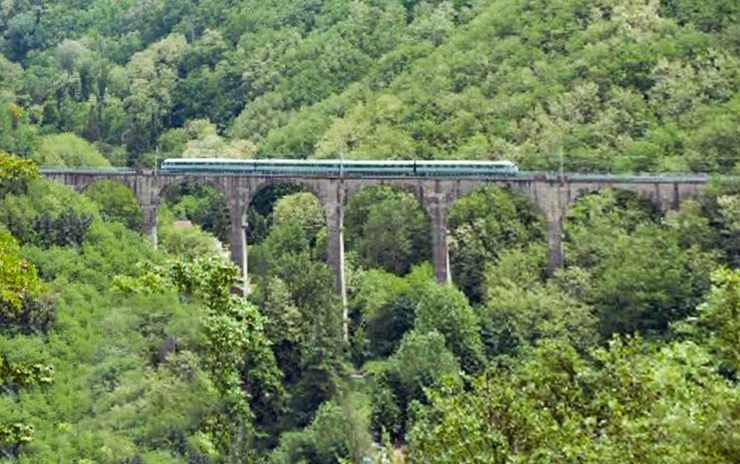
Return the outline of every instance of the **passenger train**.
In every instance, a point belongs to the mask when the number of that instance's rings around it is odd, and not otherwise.
[[[179,159],[165,159],[160,166],[160,173],[197,173],[201,172],[232,173],[251,175],[280,176],[373,177],[458,177],[515,176],[519,171],[517,165],[510,161],[456,161],[452,160],[418,161],[412,160],[408,161],[394,160],[383,161],[339,160],[306,160],[272,159],[249,160],[208,158],[183,158]]]

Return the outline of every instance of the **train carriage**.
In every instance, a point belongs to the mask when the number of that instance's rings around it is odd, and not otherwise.
[[[421,161],[407,160],[309,160],[275,159],[247,160],[208,158],[184,158],[180,159],[167,159],[159,166],[162,172],[182,173],[215,172],[236,173],[250,175],[277,176],[363,177],[406,177],[410,176],[431,177],[473,177],[512,176],[518,173],[517,165],[509,161],[467,161],[445,160]]]

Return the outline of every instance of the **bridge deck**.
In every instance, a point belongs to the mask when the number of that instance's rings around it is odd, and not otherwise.
[[[736,176],[725,176],[705,174],[681,174],[667,173],[623,174],[566,172],[561,175],[557,173],[534,171],[522,171],[515,175],[502,175],[480,176],[473,175],[457,176],[423,176],[367,175],[356,176],[350,175],[339,176],[333,175],[321,175],[298,173],[279,174],[225,171],[191,171],[166,172],[147,170],[138,170],[123,168],[97,169],[73,168],[42,168],[41,173],[45,175],[62,175],[67,174],[101,176],[131,176],[135,175],[165,177],[216,177],[225,176],[229,177],[280,178],[333,179],[385,179],[389,180],[398,179],[439,180],[470,180],[521,181],[546,181],[555,182],[559,181],[576,182],[633,183],[670,183],[674,182],[689,183],[705,183],[712,179],[736,179]]]

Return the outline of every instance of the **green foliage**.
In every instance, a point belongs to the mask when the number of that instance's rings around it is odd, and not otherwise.
[[[225,198],[217,189],[211,186],[186,183],[164,190],[164,203],[170,209],[177,220],[188,220],[198,225],[205,231],[215,236],[223,243],[228,243],[230,236],[230,224],[229,213]]]
[[[430,265],[426,264],[416,267],[403,278],[378,269],[373,269],[359,273],[356,277],[352,290],[351,307],[352,331],[352,353],[354,362],[358,365],[369,359],[387,357],[396,351],[404,334],[413,328],[416,316],[416,308],[422,296],[432,284],[434,276]]]
[[[109,167],[110,163],[94,146],[85,140],[74,134],[66,133],[60,134],[44,136],[41,140],[38,150],[33,154],[32,159],[42,166],[65,167],[73,168],[78,167],[100,168]]]
[[[35,266],[20,256],[20,250],[15,240],[4,228],[0,227],[0,329],[27,332],[39,330],[46,331],[54,320],[54,305],[47,296],[43,295],[44,285],[40,280]]]
[[[8,152],[28,156],[34,151],[38,143],[38,127],[32,124],[29,112],[17,102],[18,99],[14,97],[14,87],[19,86],[22,81],[22,71],[19,66],[8,62],[4,57],[0,56],[0,73],[4,77],[0,77],[0,153]]]
[[[488,289],[485,306],[481,311],[480,319],[482,339],[489,357],[508,355],[515,355],[531,346],[535,345],[543,339],[565,339],[573,346],[583,351],[592,346],[598,341],[597,321],[593,314],[593,309],[552,283],[543,284],[539,279],[537,266],[527,266],[531,256],[544,255],[534,248],[526,250],[512,250],[505,252],[496,266],[489,268],[486,274],[486,285]],[[512,270],[511,265],[519,267]]]
[[[708,346],[715,351],[724,369],[736,376],[740,369],[740,322],[740,270],[719,269],[712,276],[712,287],[706,301],[698,308],[698,324],[708,335],[709,339]]]
[[[669,323],[692,314],[709,286],[709,273],[715,264],[714,255],[695,246],[683,249],[678,231],[657,223],[653,211],[644,208],[627,206],[637,200],[628,195],[624,198],[608,191],[581,199],[573,209],[566,222],[566,258],[569,266],[562,278],[573,294],[580,294],[583,300],[594,307],[600,320],[600,330],[605,336],[615,332],[665,332]]]
[[[90,186],[85,190],[84,194],[95,202],[98,206],[102,219],[112,222],[119,222],[125,225],[130,229],[136,231],[141,229],[143,222],[143,214],[139,207],[138,203],[134,194],[129,188],[117,182],[111,181],[100,181]]]
[[[364,189],[353,196],[347,207],[344,220],[346,244],[348,250],[357,252],[361,259],[362,265],[368,267],[377,267],[401,275],[407,273],[413,266],[431,258],[431,228],[428,216],[412,194],[386,187]]]
[[[732,171],[737,165],[738,43],[737,8],[731,0],[670,0],[646,4],[606,1],[594,6],[581,0],[560,0],[543,4],[517,0],[330,2],[260,2],[253,0],[144,4],[95,0],[84,8],[69,0],[53,0],[36,9],[28,1],[9,3],[0,14],[5,33],[0,46],[0,148],[28,156],[35,152],[39,133],[75,134],[99,145],[105,154],[125,148],[130,165],[151,166],[158,148],[169,157],[187,153],[205,155],[370,158],[512,158],[528,168],[556,169],[562,154],[567,169],[625,171],[658,170]],[[191,127],[209,127],[208,134]]]
[[[53,311],[35,302],[42,289],[35,267],[19,256],[19,248],[13,237],[4,228],[0,228],[0,329],[13,328],[17,326],[24,328],[46,328],[53,317]],[[15,362],[7,359],[0,345],[0,393],[16,392],[22,388],[52,383],[53,378],[53,366],[39,362]],[[0,421],[0,452],[8,456],[17,455],[21,446],[30,442],[33,434],[33,426],[23,422],[7,422],[9,418],[3,417]]]
[[[473,389],[467,393],[451,385],[432,393],[432,407],[420,418],[411,432],[409,455],[414,462],[484,462],[499,463],[523,460],[573,461],[618,463],[624,461],[625,456],[640,462],[716,462],[731,463],[738,458],[737,425],[738,390],[711,370],[707,353],[692,343],[675,343],[655,350],[638,339],[616,339],[606,348],[595,349],[589,358],[579,356],[571,346],[562,342],[545,342],[513,368],[493,369],[473,382]]]
[[[224,252],[220,242],[211,234],[202,230],[200,226],[192,224],[187,221],[176,221],[172,212],[166,207],[160,207],[158,219],[158,241],[161,245],[163,249],[173,256],[188,259],[207,257],[223,256]]]
[[[28,184],[27,195],[7,195],[0,202],[0,222],[4,223],[17,239],[24,244],[28,243],[46,247],[53,246],[80,245],[84,240],[94,219],[98,217],[98,210],[94,203],[84,197],[78,195],[68,188],[45,180],[38,180]]]
[[[279,184],[268,186],[259,190],[252,198],[247,214],[247,220],[250,244],[257,244],[263,241],[269,233],[274,219],[274,209],[278,202],[282,197],[300,192],[300,187],[290,184]]]
[[[360,462],[363,457],[369,454],[371,443],[367,421],[353,403],[354,398],[345,398],[338,402],[328,402],[321,405],[310,425],[300,432],[287,432],[282,435],[280,446],[270,455],[270,462],[277,464],[290,464],[298,462],[337,464],[344,462]]]
[[[24,364],[12,363],[0,356],[0,386],[5,390],[14,390],[22,387],[26,387],[36,385],[50,384],[53,380],[53,367],[39,363],[26,363]]]
[[[485,293],[484,286],[484,277],[485,267],[480,263],[491,262],[507,250],[542,241],[544,225],[542,220],[528,200],[522,196],[496,187],[487,187],[460,199],[451,209],[449,219],[451,272],[455,282],[474,303],[482,301]]]
[[[39,174],[39,170],[37,165],[31,161],[20,159],[4,152],[0,150],[0,198],[9,193],[14,194],[20,194],[25,193],[28,183],[38,178]]]
[[[36,296],[40,292],[41,286],[35,267],[19,256],[19,248],[15,240],[4,228],[0,228],[0,300],[3,306],[7,305],[9,310],[20,310],[24,298]]]
[[[412,330],[404,336],[398,350],[382,367],[375,375],[372,405],[371,428],[376,437],[387,431],[394,440],[402,440],[411,421],[412,411],[416,404],[428,403],[427,390],[445,381],[459,383],[459,365],[455,357],[445,346],[445,337],[435,330],[424,334]]]
[[[468,373],[479,371],[484,366],[484,358],[483,347],[480,337],[480,329],[478,317],[469,304],[463,293],[452,286],[447,285],[443,286],[432,284],[425,289],[416,309],[415,330],[421,333],[436,332],[440,333],[444,336],[446,346],[457,358],[463,370]]]

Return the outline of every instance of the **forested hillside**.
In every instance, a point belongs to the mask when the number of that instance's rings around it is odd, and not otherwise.
[[[104,163],[97,150],[114,165],[151,165],[155,156],[205,155],[297,157],[513,159],[529,169],[555,169],[562,155],[566,169],[601,171],[736,171],[740,122],[739,7],[734,0],[553,0],[371,0],[176,1],[172,0],[8,0],[0,8],[0,106],[0,148],[51,163]]]
[[[0,9],[0,463],[209,464],[565,463],[734,464],[740,461],[740,74],[740,4],[732,0],[364,0],[60,0],[3,0]],[[143,214],[132,191],[121,184],[101,181],[78,193],[40,177],[39,165],[79,167],[150,166],[165,156],[513,159],[524,168],[609,172],[707,172],[716,174],[702,194],[665,213],[633,193],[612,189],[579,197],[563,221],[564,267],[550,273],[544,216],[530,200],[508,188],[486,187],[457,200],[448,213],[452,285],[437,284],[431,264],[430,218],[413,194],[386,186],[364,188],[347,202],[344,219],[349,322],[345,340],[342,302],[327,257],[328,223],[318,198],[296,186],[276,183],[254,194],[248,212],[248,287],[227,257],[230,222],[225,200],[217,189],[186,182],[162,191],[156,249],[141,233]]]

